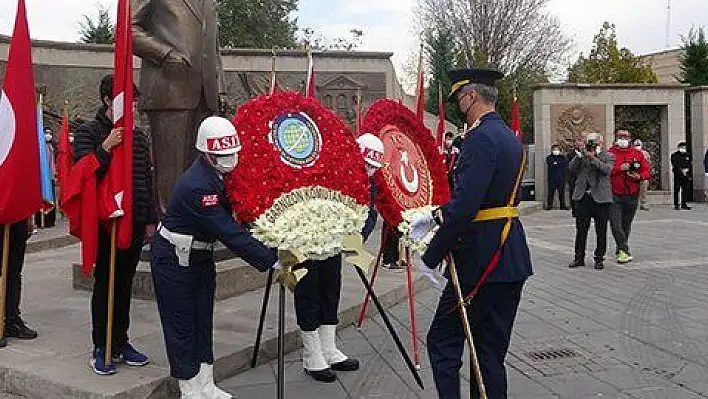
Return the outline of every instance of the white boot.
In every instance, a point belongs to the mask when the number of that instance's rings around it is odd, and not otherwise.
[[[323,325],[318,328],[318,331],[322,347],[322,352],[328,365],[330,365],[342,362],[349,358],[336,348],[336,325]]]
[[[233,398],[233,396],[217,387],[214,382],[213,370],[213,366],[206,363],[202,363],[200,368],[200,372],[204,369],[204,380],[203,391],[205,399],[229,399]]]
[[[303,367],[309,371],[321,371],[330,368],[323,355],[319,332],[317,331],[301,331],[301,334],[303,342]]]
[[[336,344],[336,325],[321,325],[318,330],[321,342],[324,357],[329,366],[336,371],[354,371],[359,369],[359,364],[358,360],[350,358],[337,349]]]
[[[178,382],[181,394],[180,399],[203,399],[203,389],[204,373],[202,369],[200,369],[199,373],[191,379],[185,380],[179,379]]]

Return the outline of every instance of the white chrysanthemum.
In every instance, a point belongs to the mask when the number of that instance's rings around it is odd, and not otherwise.
[[[403,243],[417,253],[422,255],[427,248],[439,227],[437,225],[426,234],[423,238],[418,241],[413,241],[409,236],[412,222],[426,215],[430,215],[436,207],[432,206],[425,206],[418,208],[403,211],[401,215],[403,220],[398,226],[398,230],[403,234],[402,239]]]
[[[326,259],[341,252],[344,237],[355,234],[360,234],[364,226],[368,211],[367,207],[356,203],[353,199],[338,192],[320,187],[305,187],[280,196],[269,209],[254,222],[253,236],[268,246],[281,249],[297,250],[309,259],[320,260]]]

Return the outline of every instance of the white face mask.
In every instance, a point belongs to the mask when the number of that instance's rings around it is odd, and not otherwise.
[[[234,170],[237,165],[238,160],[236,155],[227,155],[225,156],[214,156],[214,161],[213,165],[216,170],[223,174],[227,174]]]
[[[639,150],[640,151],[642,150],[642,146],[641,145],[637,145],[636,147],[635,145],[635,149]]]
[[[629,146],[629,140],[625,139],[618,139],[617,142],[618,147],[621,148],[628,148]]]
[[[559,155],[560,155],[560,151],[558,150],[554,150],[553,149],[552,154],[556,156]]]
[[[448,147],[452,146],[453,142],[453,140],[448,140],[447,139],[446,144]]]
[[[685,148],[679,148],[679,151],[682,153],[686,153],[687,151],[687,149]]]
[[[52,135],[48,134],[45,135],[45,139],[48,143],[49,142],[52,140]]]
[[[598,155],[602,152],[602,148],[598,146],[595,151]]]
[[[366,166],[366,172],[368,177],[371,178],[375,173],[378,169],[378,168],[374,166],[367,163],[366,162],[365,168]]]

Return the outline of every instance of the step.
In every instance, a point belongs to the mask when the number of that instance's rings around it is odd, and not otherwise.
[[[267,281],[267,273],[261,273],[238,258],[234,258],[226,260],[217,261],[216,266],[217,275],[216,298],[218,300],[229,298],[263,287]],[[134,298],[154,300],[155,297],[150,268],[150,264],[146,262],[139,262],[134,279],[132,291]],[[86,277],[81,269],[81,264],[75,263],[72,266],[72,282],[74,289],[88,291],[93,290],[93,276]]]

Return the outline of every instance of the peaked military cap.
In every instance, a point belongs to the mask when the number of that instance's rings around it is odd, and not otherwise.
[[[504,74],[496,70],[479,68],[471,68],[469,69],[461,69],[449,71],[448,75],[451,81],[451,90],[448,99],[451,99],[464,87],[471,84],[481,84],[494,87],[497,80],[503,78]]]

